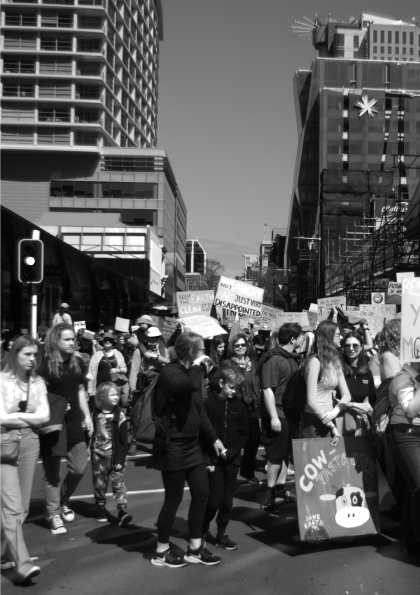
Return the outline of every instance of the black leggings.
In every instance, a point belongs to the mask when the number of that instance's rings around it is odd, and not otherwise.
[[[205,464],[202,464],[186,470],[167,471],[162,471],[162,477],[165,490],[165,500],[157,521],[158,535],[158,541],[161,543],[168,543],[177,511],[183,498],[184,492],[185,481],[187,481],[191,495],[191,502],[188,515],[188,522],[190,537],[192,539],[197,539],[201,538],[204,517],[209,490],[208,476]]]

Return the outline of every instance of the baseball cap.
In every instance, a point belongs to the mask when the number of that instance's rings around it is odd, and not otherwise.
[[[70,308],[69,304],[65,303],[62,303],[61,306],[61,308],[66,308],[64,309]]]

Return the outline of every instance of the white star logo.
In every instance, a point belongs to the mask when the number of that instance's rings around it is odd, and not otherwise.
[[[373,118],[378,113],[378,109],[374,108],[375,104],[377,104],[377,100],[373,99],[369,101],[368,97],[366,95],[362,96],[362,100],[354,105],[360,109],[359,118],[361,118],[366,112],[369,118]]]

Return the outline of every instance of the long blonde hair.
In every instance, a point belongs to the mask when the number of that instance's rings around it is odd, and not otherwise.
[[[306,366],[306,371],[308,371],[309,363],[314,356],[320,361],[320,384],[328,385],[333,380],[335,375],[342,373],[342,365],[339,351],[334,344],[334,336],[338,328],[337,324],[329,320],[324,320],[319,325],[316,331],[313,349],[313,355],[307,359]]]
[[[49,371],[52,376],[59,377],[61,372],[63,369],[63,362],[59,347],[59,342],[61,337],[61,333],[68,330],[74,332],[74,328],[70,325],[66,323],[59,323],[49,330],[46,337],[45,346],[45,352]],[[75,373],[80,374],[81,370],[78,359],[74,353],[70,357],[69,364],[70,362],[70,367]]]

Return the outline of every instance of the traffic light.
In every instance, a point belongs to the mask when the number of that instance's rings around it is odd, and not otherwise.
[[[18,279],[20,282],[35,283],[41,283],[43,279],[44,261],[44,246],[42,241],[37,239],[24,239],[19,241],[18,248]]]

